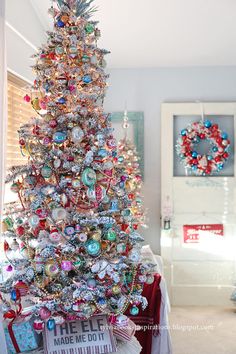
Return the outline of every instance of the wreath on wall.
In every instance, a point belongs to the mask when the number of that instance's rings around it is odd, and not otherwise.
[[[212,124],[212,122],[208,120],[204,121],[194,122],[185,129],[182,130],[176,146],[177,155],[183,163],[187,169],[192,171],[196,175],[201,176],[212,175],[224,169],[224,166],[230,155],[229,151],[230,147],[230,141],[228,138],[228,134],[220,130],[217,124]],[[196,149],[203,140],[209,142],[210,147],[207,154],[199,154]]]

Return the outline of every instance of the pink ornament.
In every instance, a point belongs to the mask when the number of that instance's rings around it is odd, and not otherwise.
[[[7,273],[8,272],[11,272],[13,269],[12,265],[8,265],[6,268]]]
[[[42,307],[39,311],[40,318],[43,320],[48,320],[46,319],[50,318],[51,314],[51,311],[46,307]]]
[[[75,86],[71,85],[69,87],[70,92],[73,92],[75,90]]]
[[[47,137],[46,136],[43,140],[43,144],[45,145],[49,145],[51,142],[51,138]]]
[[[57,121],[53,119],[53,120],[50,121],[49,124],[51,128],[55,128],[57,125]]]
[[[28,103],[32,100],[31,99],[29,95],[27,93],[24,97],[24,101]]]
[[[121,181],[124,182],[126,181],[126,176],[121,176]]]
[[[70,261],[62,261],[61,265],[61,269],[65,271],[70,271],[72,268],[72,262]]]

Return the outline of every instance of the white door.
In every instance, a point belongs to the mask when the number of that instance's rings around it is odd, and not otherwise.
[[[162,127],[161,131],[162,141],[162,220],[171,216],[170,229],[166,230],[162,229],[161,242],[161,249],[172,305],[213,305],[226,306],[231,305],[230,298],[235,281],[236,239],[236,198],[235,163],[234,159],[235,143],[234,135],[236,123],[236,103],[206,103],[202,105],[198,103],[163,103],[162,108]],[[203,109],[205,119],[216,120],[222,130],[228,130],[231,140],[231,157],[219,175],[215,177],[196,177],[182,174],[183,168],[177,158],[175,150],[176,138],[180,129],[184,127],[187,121],[197,121],[201,119]],[[207,233],[204,229],[207,224],[210,229]],[[166,222],[165,228],[169,228]]]

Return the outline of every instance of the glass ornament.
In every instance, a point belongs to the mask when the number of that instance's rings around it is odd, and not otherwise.
[[[131,306],[130,313],[132,316],[137,316],[139,313],[139,308],[137,306],[133,306],[132,308]]]
[[[64,230],[65,235],[68,236],[73,236],[75,234],[75,230],[74,226],[66,226]]]
[[[85,30],[87,34],[92,34],[94,31],[94,25],[90,23],[89,23],[85,26]]]
[[[66,133],[62,132],[55,132],[53,135],[53,142],[57,144],[61,144],[65,142],[67,138],[67,137]]]
[[[85,168],[85,169],[82,174],[82,180],[83,184],[89,187],[95,185],[96,181],[96,173],[93,169],[89,168]]]
[[[92,240],[87,241],[85,245],[86,250],[88,254],[92,256],[96,256],[100,254],[101,249],[101,245],[100,242],[99,242],[95,240],[91,239]]]
[[[92,82],[92,79],[90,75],[85,75],[84,77],[83,75],[82,81],[86,84],[88,84]]]
[[[46,275],[53,278],[57,276],[59,272],[59,268],[57,264],[54,260],[51,260],[47,261],[47,262],[45,266],[45,271]]]
[[[53,319],[49,319],[47,322],[47,329],[50,331],[54,330],[54,329],[56,325],[55,320]]]
[[[53,219],[57,221],[62,220],[66,220],[67,216],[67,212],[66,209],[62,208],[57,208],[52,210],[52,215]]]
[[[107,240],[112,242],[116,241],[117,236],[116,232],[112,229],[110,229],[109,231],[108,229],[106,236]]]
[[[82,129],[78,126],[77,126],[73,128],[71,132],[71,139],[74,143],[78,144],[77,143],[81,142],[81,141],[84,137],[84,133]]]

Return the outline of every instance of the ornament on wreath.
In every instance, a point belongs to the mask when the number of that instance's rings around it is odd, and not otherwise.
[[[225,162],[230,158],[230,141],[227,133],[223,132],[219,129],[218,124],[214,124],[208,120],[204,121],[194,122],[185,129],[182,130],[180,136],[177,141],[176,150],[178,157],[182,161],[186,168],[196,175],[201,176],[212,175],[219,172],[224,169]],[[198,153],[197,148],[203,141],[207,141],[210,146],[208,153],[204,154]]]

